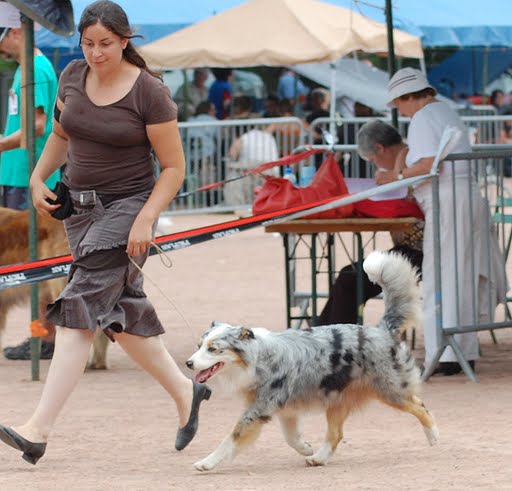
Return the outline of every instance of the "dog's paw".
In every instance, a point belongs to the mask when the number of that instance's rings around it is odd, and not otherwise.
[[[207,458],[204,459],[199,461],[195,463],[194,464],[194,468],[199,471],[207,471],[212,469],[216,465]]]
[[[106,362],[101,362],[93,360],[89,362],[88,361],[86,368],[88,370],[106,370],[109,368],[108,367]]]
[[[430,428],[424,427],[424,431],[428,441],[431,446],[433,446],[437,444],[439,437],[439,432],[438,427],[435,425]]]
[[[310,444],[306,442],[302,442],[301,445],[296,448],[297,452],[302,455],[305,456],[312,456],[314,452],[313,448]]]
[[[313,455],[311,456],[306,458],[306,464],[309,466],[325,466],[327,463],[327,459],[323,459],[318,457],[318,456]]]
[[[333,452],[330,444],[326,442],[321,446],[315,454],[311,456],[306,458],[306,462],[308,466],[322,466],[326,465],[329,459]]]

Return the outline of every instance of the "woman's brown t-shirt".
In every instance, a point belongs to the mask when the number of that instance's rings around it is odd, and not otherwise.
[[[151,146],[146,133],[146,125],[157,124],[177,119],[177,107],[171,97],[170,91],[160,80],[143,70],[127,95],[113,104],[98,106],[91,101],[85,91],[85,83],[88,66],[85,60],[77,60],[70,63],[61,75],[58,96],[65,103],[60,118],[60,124],[69,137],[67,163],[63,179],[70,188],[76,190],[96,190],[99,194],[110,195],[128,195],[151,190],[155,181],[155,164],[151,152]]]

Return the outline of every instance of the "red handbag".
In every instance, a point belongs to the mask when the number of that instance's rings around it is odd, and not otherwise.
[[[424,216],[422,211],[419,207],[415,200],[405,198],[403,199],[394,199],[374,201],[374,200],[367,199],[354,203],[354,216],[361,217],[384,218],[415,217],[422,220]]]
[[[307,187],[297,187],[287,179],[265,176],[265,182],[256,196],[253,203],[253,214],[255,215],[282,210],[339,196],[348,195],[348,190],[341,171],[333,155],[329,154],[320,167]],[[307,218],[344,218],[352,215],[354,205],[350,204],[322,212],[311,214]]]

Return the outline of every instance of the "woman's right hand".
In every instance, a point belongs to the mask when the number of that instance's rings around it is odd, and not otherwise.
[[[33,175],[30,180],[30,187],[32,198],[33,204],[36,209],[41,215],[48,216],[54,211],[62,205],[58,204],[52,205],[45,199],[49,198],[53,200],[57,200],[57,197],[45,184],[43,180]]]

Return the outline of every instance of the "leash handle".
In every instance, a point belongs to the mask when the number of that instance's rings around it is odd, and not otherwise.
[[[171,268],[173,265],[172,261],[168,254],[157,244],[153,241],[151,241],[151,245],[155,248],[161,261],[164,266],[164,267]]]

